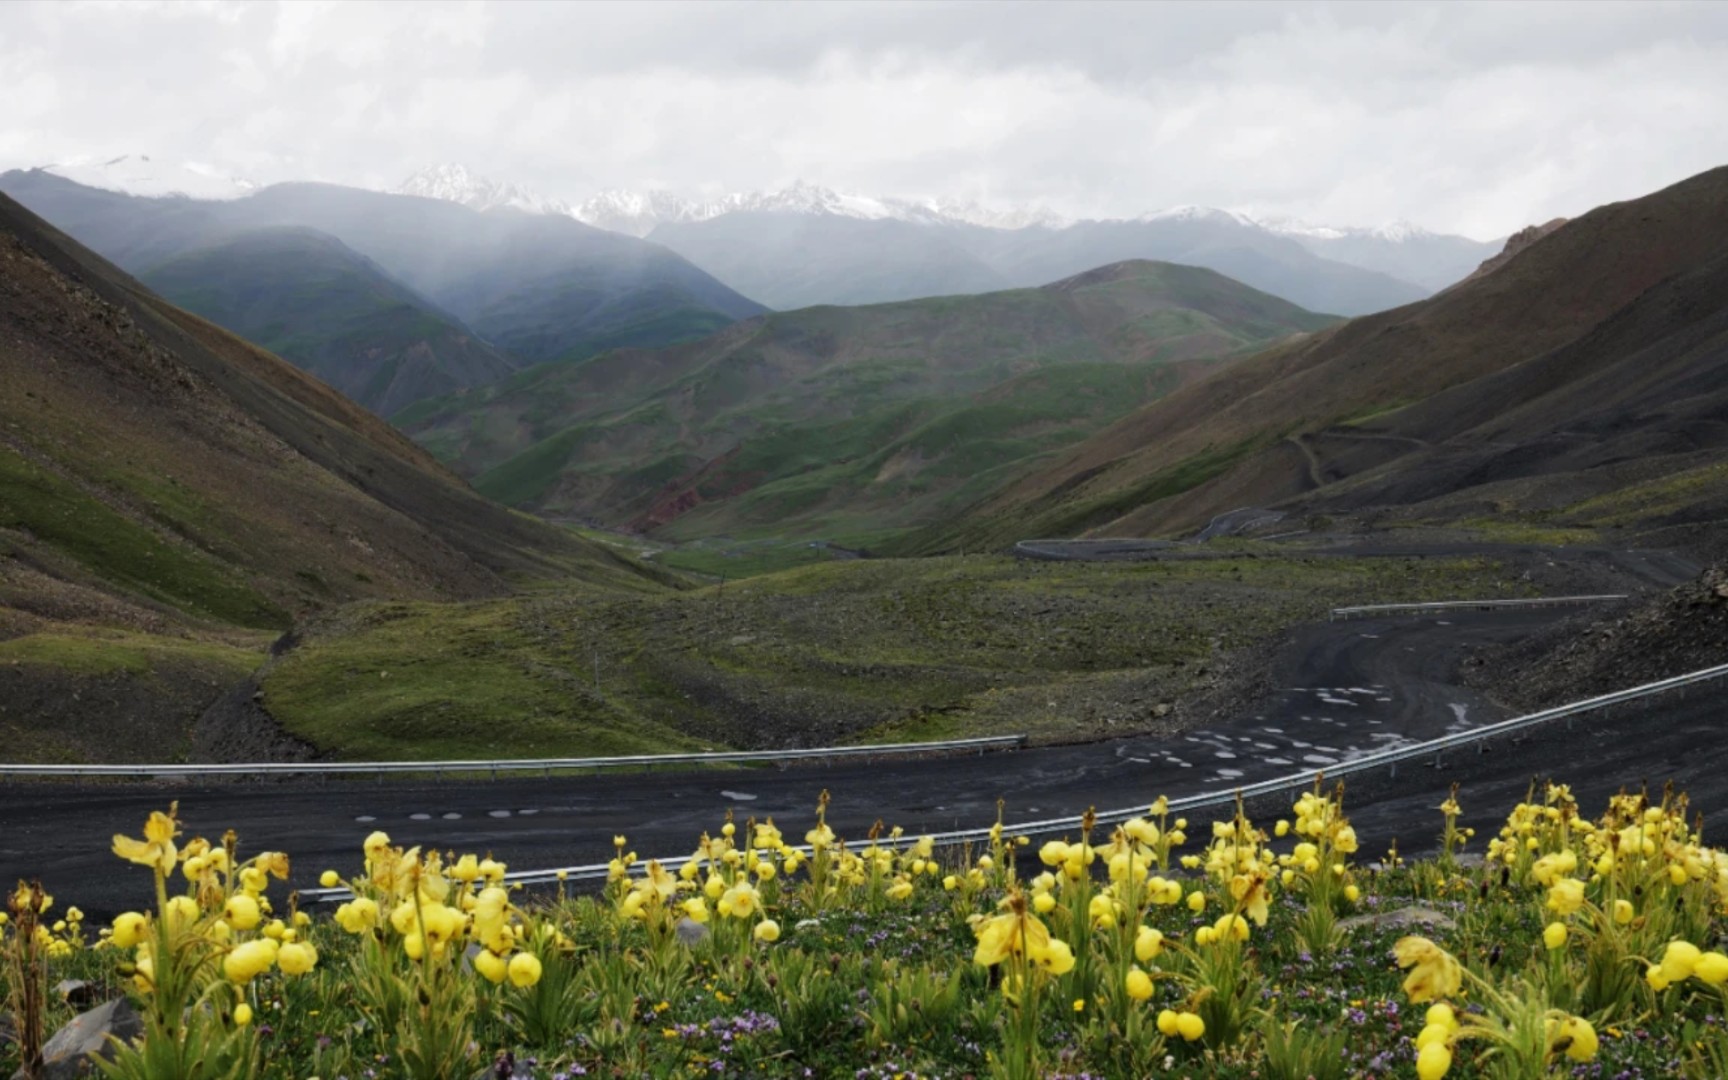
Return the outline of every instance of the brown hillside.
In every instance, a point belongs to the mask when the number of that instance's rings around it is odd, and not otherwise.
[[[1641,199],[1600,207],[1527,246],[1497,269],[1427,301],[1361,319],[1264,352],[1125,418],[1057,462],[998,493],[955,526],[920,538],[923,549],[1094,529],[1117,534],[1165,534],[1184,530],[1237,505],[1279,503],[1409,452],[1443,431],[1378,429],[1373,419],[1552,352],[1586,334],[1664,279],[1698,268],[1728,248],[1728,169],[1716,169]],[[1474,422],[1519,402],[1481,395],[1471,413]]]

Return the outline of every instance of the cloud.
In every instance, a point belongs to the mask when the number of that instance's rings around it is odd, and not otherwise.
[[[1728,131],[1717,119],[1728,94],[1728,4],[1045,4],[903,3],[834,4],[230,3],[0,4],[1,165],[31,165],[69,158],[137,152],[234,168],[258,181],[307,178],[386,186],[427,163],[446,159],[574,201],[602,186],[662,186],[696,193],[777,185],[799,179],[878,194],[943,195],[1047,204],[1074,214],[1123,215],[1189,202],[1354,224],[1403,218],[1484,237],[1653,189],[1728,160]]]

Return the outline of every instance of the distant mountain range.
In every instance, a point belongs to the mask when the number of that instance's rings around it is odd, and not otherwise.
[[[460,165],[446,164],[418,172],[396,190],[484,209],[499,206],[570,216],[598,227],[662,242],[754,298],[781,310],[817,303],[864,303],[1040,284],[1121,258],[1149,258],[1207,266],[1313,309],[1356,315],[1418,299],[1460,280],[1497,251],[1501,243],[1433,233],[1405,221],[1377,228],[1327,226],[1200,207],[1179,207],[1122,219],[1068,219],[1044,207],[991,208],[966,200],[875,198],[802,183],[780,190],[736,193],[710,199],[689,199],[664,191],[607,190],[573,205],[476,175]]]
[[[763,528],[858,539],[938,521],[1135,407],[1214,370],[1228,358],[1272,340],[1323,328],[1335,322],[1201,268],[1127,261],[1040,288],[851,308],[815,307],[743,321],[699,342],[653,351],[619,350],[576,365],[541,366],[486,388],[420,404],[396,417],[407,431],[496,499],[526,509],[690,536]]]
[[[1142,258],[1208,267],[1311,310],[1353,315],[1404,305],[1455,283],[1496,252],[1500,244],[1432,233],[1405,222],[1378,228],[1320,226],[1201,207],[1179,207],[1122,219],[1075,221],[1043,207],[993,207],[963,200],[894,198],[845,193],[803,182],[784,189],[693,199],[662,191],[611,190],[572,205],[450,163],[416,172],[393,194],[459,205],[489,216],[516,210],[543,222],[573,221],[667,247],[749,299],[780,311],[818,304],[861,304],[1039,286],[1111,262]],[[724,324],[710,320],[626,318],[627,325],[525,343],[413,273],[415,266],[399,266],[354,235],[336,237],[525,362],[566,358],[571,348],[593,350],[633,335],[651,345]],[[132,155],[113,159],[51,166],[27,174],[115,192],[250,204],[257,187],[207,167]],[[269,224],[322,227],[317,220],[276,214]],[[709,301],[726,318],[738,317],[737,305]],[[554,322],[545,311],[524,313],[529,321]],[[99,248],[107,237],[87,236]]]
[[[163,289],[166,296],[280,351],[386,414],[422,396],[483,382],[522,363],[577,360],[618,346],[657,346],[697,337],[766,310],[660,245],[587,226],[567,216],[525,213],[501,206],[481,212],[446,201],[317,184],[281,184],[220,199],[134,196],[73,181],[56,168],[0,173],[0,188],[101,254]],[[171,189],[181,175],[167,169],[149,182],[153,190]],[[135,176],[124,159],[93,179]],[[280,230],[296,230],[294,244]]]

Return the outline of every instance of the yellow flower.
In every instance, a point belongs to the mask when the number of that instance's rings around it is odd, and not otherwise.
[[[1130,998],[1137,1001],[1146,1001],[1153,995],[1153,980],[1141,968],[1133,967],[1126,976],[1126,990]]]
[[[462,883],[471,883],[480,877],[479,861],[475,855],[469,853],[464,855],[450,867],[448,873],[451,878]]]
[[[148,931],[148,922],[144,915],[136,912],[126,912],[116,917],[113,922],[110,942],[118,948],[131,948],[144,939]]]
[[[290,975],[299,975],[309,973],[316,964],[318,957],[314,946],[309,943],[296,943],[283,944],[277,952],[277,965],[283,973]]]
[[[1568,937],[1567,927],[1561,922],[1552,922],[1545,927],[1543,934],[1543,939],[1546,947],[1551,950],[1561,949],[1566,944]]]
[[[496,984],[502,983],[506,977],[507,971],[507,965],[503,958],[489,949],[481,949],[474,957],[472,962],[475,970],[490,982]]]
[[[1598,1036],[1589,1021],[1581,1017],[1574,1016],[1569,1018],[1561,1024],[1556,1048],[1563,1046],[1564,1053],[1575,1061],[1584,1062],[1590,1061],[1596,1056],[1599,1046]]]
[[[1213,939],[1217,941],[1232,939],[1239,941],[1246,941],[1250,935],[1249,923],[1241,915],[1227,914],[1220,917],[1213,927]]]
[[[114,853],[125,860],[141,865],[150,866],[165,875],[173,871],[178,855],[173,839],[180,832],[173,816],[178,803],[172,805],[168,814],[157,811],[151,813],[144,826],[145,840],[138,840],[115,833],[112,842]]]
[[[257,856],[253,861],[255,867],[275,877],[279,880],[286,880],[290,872],[290,863],[289,856],[282,852],[264,852]]]
[[[780,936],[780,928],[777,922],[771,919],[764,919],[757,923],[753,931],[753,935],[756,940],[767,943],[771,943],[778,940]]]
[[[1427,938],[1416,936],[1407,936],[1394,945],[1394,955],[1400,967],[1412,969],[1404,982],[1403,987],[1412,1002],[1417,1003],[1455,996],[1463,983],[1461,968],[1454,957]]]
[[[1075,967],[1076,960],[1068,944],[1060,939],[1049,938],[1043,948],[1034,951],[1029,949],[1028,955],[1042,970],[1053,976],[1059,976],[1067,973]]]
[[[1702,955],[1701,950],[1687,942],[1678,940],[1668,943],[1661,961],[1661,971],[1666,980],[1670,983],[1680,982],[1691,976]]]
[[[519,989],[534,986],[541,978],[543,969],[540,960],[530,953],[522,952],[512,957],[507,966],[507,974],[510,982]]]
[[[1040,919],[1024,911],[1024,898],[1017,894],[1010,898],[1011,910],[979,922],[975,929],[977,941],[973,962],[985,966],[993,966],[1017,954],[1033,956],[1045,950],[1050,942],[1048,930]]]
[[[238,1027],[244,1027],[250,1024],[253,1017],[253,1011],[248,1003],[243,1002],[236,1006],[233,1015],[234,1024]]]
[[[232,982],[243,985],[268,969],[275,963],[277,952],[269,942],[255,939],[237,946],[223,958],[223,974]]]
[[[375,901],[365,896],[339,906],[334,917],[343,930],[352,934],[360,934],[377,926],[379,917],[379,908]]]
[[[750,918],[760,907],[760,898],[758,892],[746,882],[741,881],[722,892],[717,904],[717,909],[721,915],[743,919]]]
[[[1423,1028],[1415,1040],[1416,1048],[1419,1052],[1430,1043],[1437,1042],[1444,1044],[1448,1042],[1454,1033],[1454,1027],[1441,1023],[1428,1023]]]
[[[337,872],[332,869],[327,869],[321,873],[319,880],[321,886],[325,888],[333,888],[340,882],[340,878]]]
[[[1187,901],[1187,905],[1192,912],[1197,913],[1204,911],[1206,904],[1206,898],[1203,892],[1196,890],[1188,895]]]
[[[196,901],[188,896],[180,895],[169,898],[165,912],[165,921],[170,934],[176,935],[190,927],[197,921],[201,913]]]
[[[1728,956],[1720,952],[1712,951],[1702,954],[1695,965],[1693,973],[1697,978],[1711,986],[1719,986],[1728,981]]]
[[[1419,1080],[1440,1080],[1445,1076],[1451,1065],[1453,1056],[1451,1051],[1444,1041],[1435,1041],[1422,1047],[1417,1056],[1417,1073]]]
[[[1230,884],[1230,893],[1238,903],[1241,911],[1258,926],[1265,926],[1269,913],[1269,893],[1265,886],[1265,880],[1257,873],[1233,875]]]
[[[1178,1034],[1179,1026],[1179,1015],[1173,1010],[1165,1009],[1160,1011],[1156,1019],[1156,1025],[1159,1031],[1167,1037],[1174,1037]]]
[[[1580,880],[1567,878],[1557,881],[1549,888],[1547,903],[1549,909],[1562,916],[1568,916],[1578,911],[1584,901],[1584,885]]]
[[[229,898],[224,908],[223,919],[235,929],[248,932],[256,927],[261,917],[260,911],[256,900],[244,894],[237,894]]]
[[[1624,899],[1615,899],[1613,906],[1613,920],[1618,925],[1629,925],[1635,917],[1635,909],[1631,902]]]
[[[1136,959],[1143,963],[1149,962],[1161,952],[1163,944],[1163,934],[1157,929],[1145,926],[1141,926],[1137,932],[1134,945],[1134,951]]]
[[[1184,1041],[1193,1042],[1203,1037],[1205,1030],[1204,1020],[1197,1014],[1190,1012],[1182,1012],[1176,1018],[1176,1031]]]

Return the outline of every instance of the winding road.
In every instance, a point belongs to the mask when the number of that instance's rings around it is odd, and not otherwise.
[[[843,836],[860,837],[877,818],[913,833],[988,825],[1002,798],[1009,822],[1124,806],[1252,782],[1501,719],[1507,711],[1451,682],[1463,649],[1517,639],[1570,613],[1545,609],[1321,623],[1295,628],[1273,662],[1274,690],[1238,718],[1182,734],[957,758],[493,781],[387,782],[347,780],[209,784],[13,782],[0,788],[0,876],[40,876],[51,890],[101,916],[140,902],[149,889],[145,870],[120,864],[106,849],[113,832],[136,833],[148,811],[177,798],[187,831],[215,838],[233,827],[247,850],[284,849],[294,857],[293,885],[309,886],[323,868],[356,869],[362,837],[383,828],[398,842],[491,853],[521,869],[605,861],[619,832],[645,857],[689,852],[704,829],[717,829],[729,808],[741,817],[773,815],[788,833],[803,834],[822,789],[834,792],[830,820]],[[1690,787],[1700,810],[1728,809],[1728,779],[1716,735],[1723,708],[1708,694],[1628,708],[1614,716],[1551,726],[1482,754],[1458,753],[1441,764],[1353,778],[1348,805],[1370,852],[1397,836],[1404,851],[1429,847],[1440,822],[1433,809],[1453,780],[1463,781],[1467,816],[1490,830],[1536,773],[1555,772],[1593,802],[1625,783],[1674,779]]]

